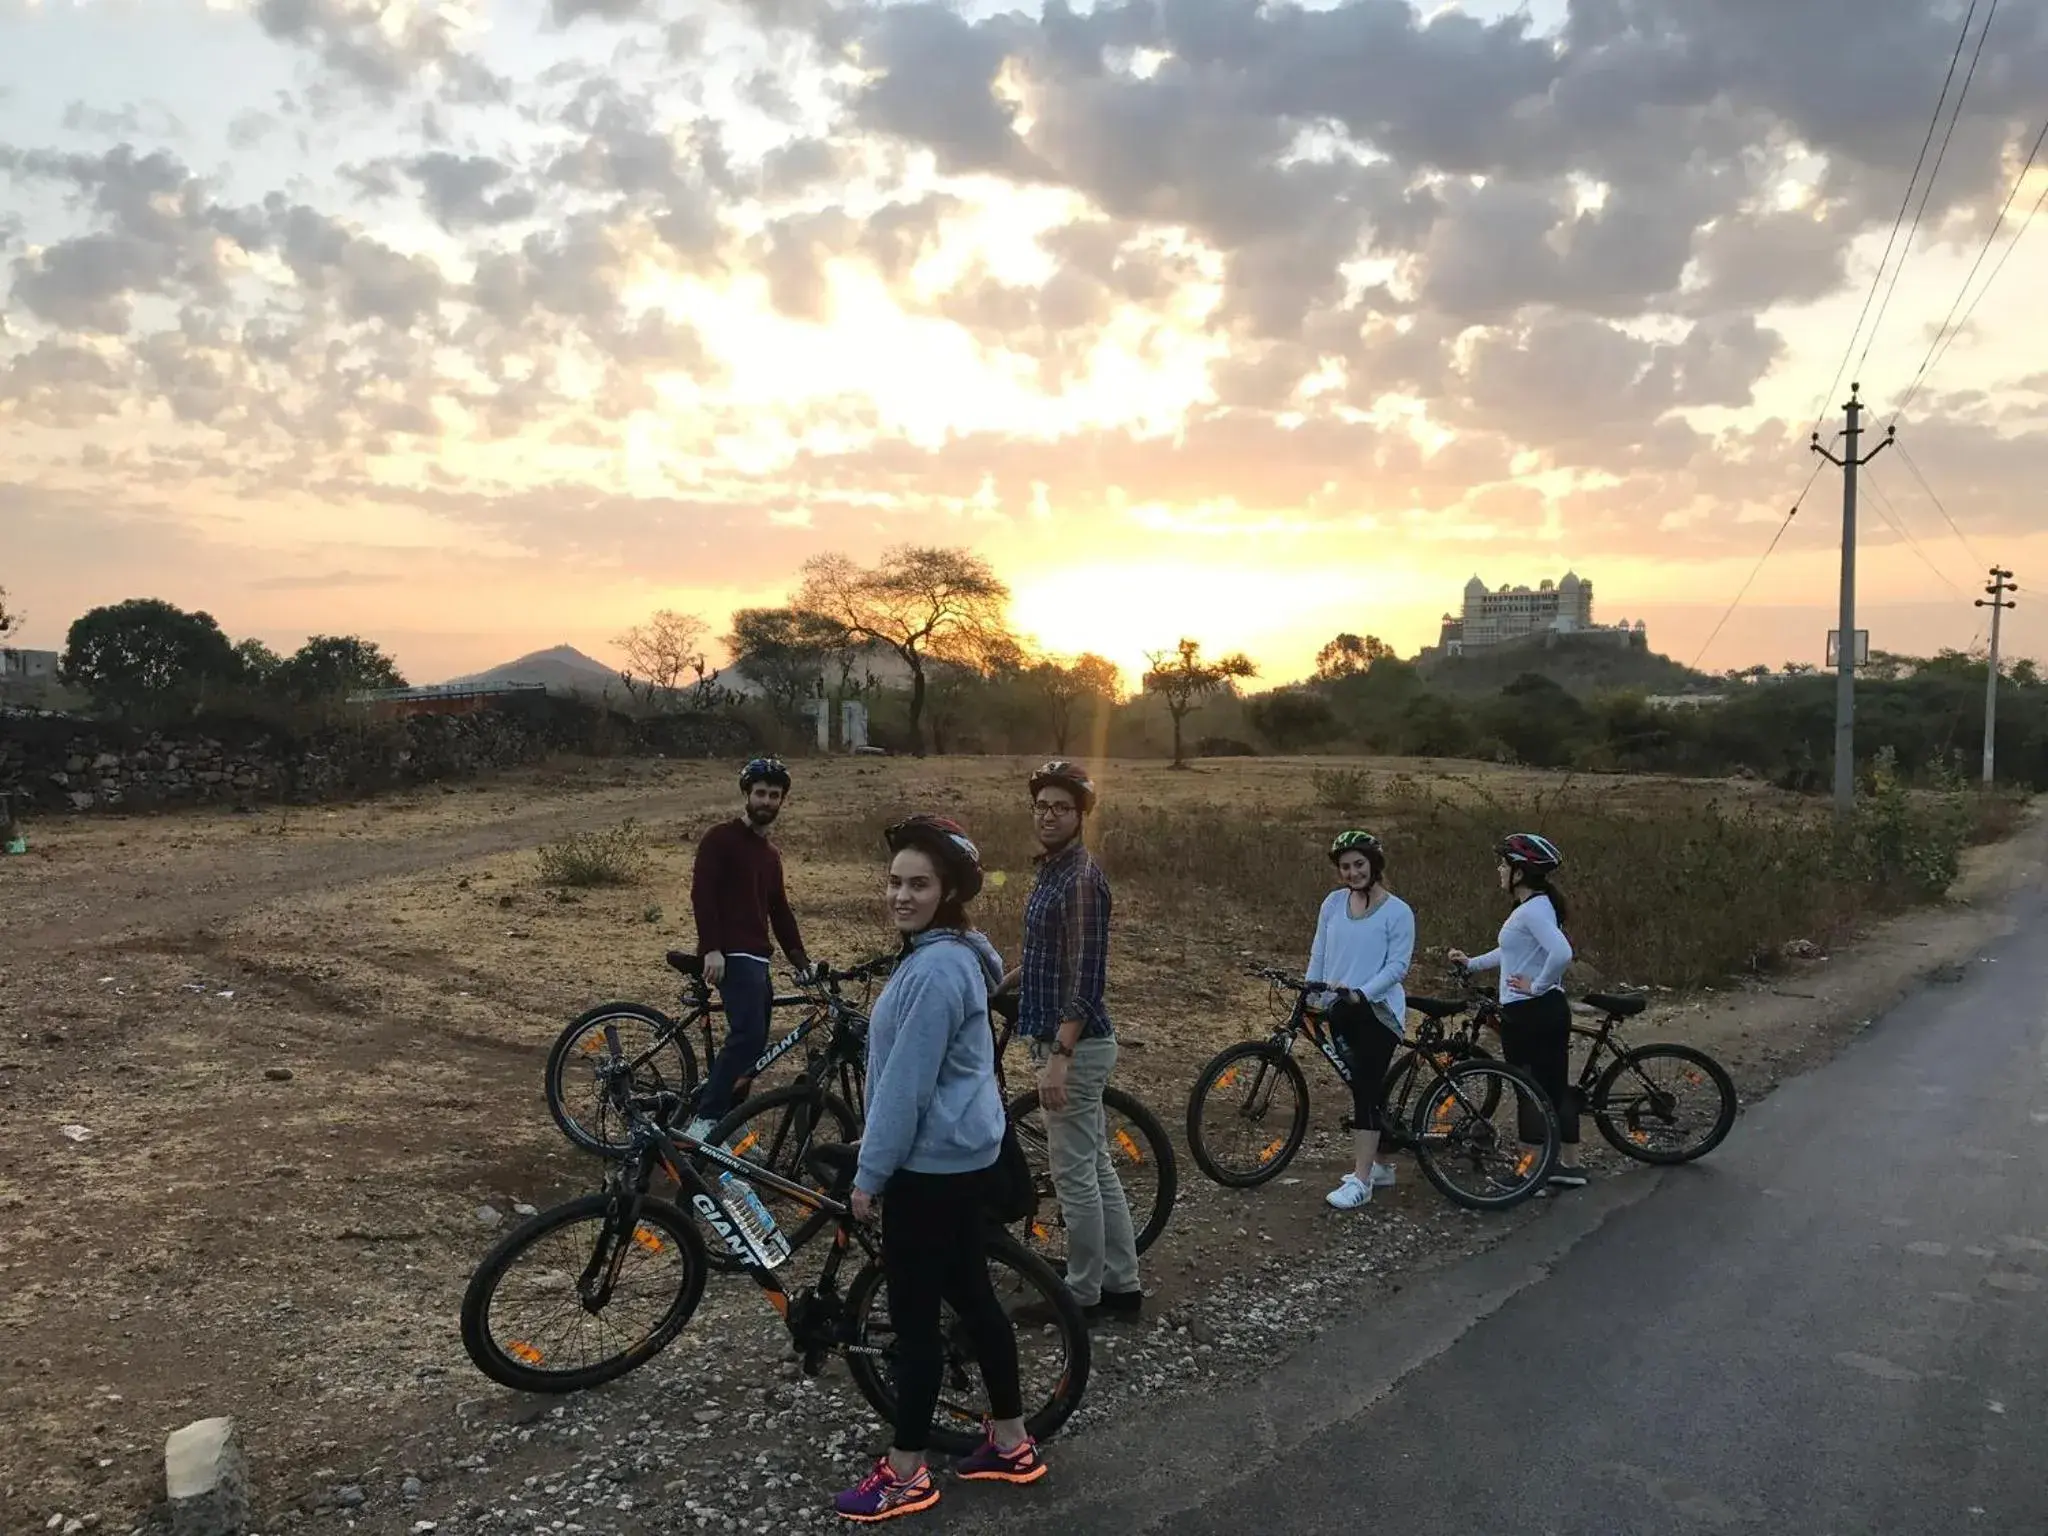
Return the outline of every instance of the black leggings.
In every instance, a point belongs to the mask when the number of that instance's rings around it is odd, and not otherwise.
[[[1383,1084],[1399,1039],[1380,1019],[1370,1004],[1345,1000],[1333,1005],[1328,1017],[1331,1028],[1349,1064],[1354,1107],[1353,1124],[1356,1131],[1383,1131]]]
[[[1574,1146],[1580,1141],[1577,1095],[1569,1076],[1571,1008],[1564,992],[1553,990],[1538,997],[1502,1005],[1499,1028],[1505,1062],[1523,1068],[1544,1092],[1558,1115],[1563,1144]],[[1520,1111],[1519,1136],[1524,1143],[1535,1145],[1544,1139],[1540,1119],[1530,1105]]]
[[[896,1390],[895,1449],[917,1453],[926,1449],[943,1377],[942,1303],[951,1305],[975,1351],[995,1421],[1022,1417],[1022,1400],[1015,1329],[994,1293],[988,1272],[985,1245],[988,1170],[964,1174],[927,1174],[899,1171],[888,1182],[882,1203],[883,1255],[891,1323],[896,1335]]]

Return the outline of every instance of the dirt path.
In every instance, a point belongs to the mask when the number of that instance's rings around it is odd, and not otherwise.
[[[53,1514],[126,1531],[159,1490],[162,1435],[189,1419],[226,1411],[240,1420],[254,1467],[264,1531],[454,1532],[764,1530],[812,1519],[821,1482],[851,1471],[873,1428],[838,1373],[803,1383],[782,1371],[775,1322],[746,1287],[714,1285],[700,1316],[663,1357],[618,1387],[559,1405],[517,1403],[474,1376],[453,1333],[466,1272],[520,1203],[541,1206],[589,1187],[593,1168],[566,1148],[540,1105],[538,1060],[564,1017],[604,995],[670,996],[659,952],[679,937],[688,837],[731,804],[724,770],[678,763],[519,780],[321,810],[48,824],[35,830],[36,858],[0,863],[8,949],[0,1007],[0,1340],[0,1531],[41,1529]],[[1176,1387],[1236,1379],[1378,1287],[1402,1285],[1542,1211],[1487,1221],[1448,1208],[1415,1178],[1374,1204],[1371,1224],[1332,1222],[1319,1197],[1343,1155],[1329,1082],[1317,1080],[1312,1141],[1286,1178],[1249,1195],[1209,1187],[1183,1155],[1182,1203],[1146,1274],[1158,1323],[1106,1341],[1087,1412],[1106,1416]],[[1748,1098],[1821,1056],[1918,978],[1966,963],[2006,922],[2002,893],[2042,874],[2048,831],[2037,823],[2007,845],[1975,852],[1953,903],[1874,929],[1859,946],[1760,988],[1664,1002],[1634,1035],[1697,1040],[1727,1060]],[[1264,1018],[1259,988],[1190,972],[1184,946],[1134,903],[1132,922],[1152,922],[1119,960],[1132,1046],[1119,1077],[1177,1130],[1188,1079],[1206,1053]],[[558,901],[535,885],[530,850],[543,838],[631,815],[650,825],[656,864],[641,887]],[[817,952],[850,959],[874,943],[870,870],[806,867],[805,922]]]

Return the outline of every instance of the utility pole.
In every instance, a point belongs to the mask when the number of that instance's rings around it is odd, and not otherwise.
[[[1844,471],[1834,762],[1834,803],[1837,814],[1845,817],[1853,810],[1854,785],[1855,565],[1857,497],[1857,472],[1894,440],[1896,425],[1888,428],[1885,438],[1869,454],[1859,457],[1858,444],[1862,434],[1860,384],[1852,382],[1850,399],[1846,402],[1845,453],[1838,457],[1821,444],[1818,430],[1812,434],[1811,450]]]
[[[2018,590],[2010,570],[1994,567],[1988,572],[1993,581],[1984,588],[1990,599],[1977,599],[1974,606],[1991,609],[1989,662],[1987,678],[1984,733],[1982,755],[1982,782],[1987,789],[1994,783],[1995,727],[1999,661],[2000,619],[2003,611],[2015,607],[2015,602],[2006,600],[2005,593]]]

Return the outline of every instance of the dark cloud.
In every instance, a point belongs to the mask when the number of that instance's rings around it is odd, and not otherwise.
[[[265,33],[275,39],[310,49],[330,71],[383,102],[408,91],[425,73],[436,73],[454,98],[474,102],[504,100],[507,84],[459,47],[452,20],[432,7],[413,5],[400,0],[257,0],[254,15]]]
[[[459,156],[439,150],[417,158],[406,168],[420,186],[428,209],[443,228],[451,231],[524,221],[536,212],[539,204],[532,191],[520,185],[507,185],[515,173],[508,165],[487,156]]]

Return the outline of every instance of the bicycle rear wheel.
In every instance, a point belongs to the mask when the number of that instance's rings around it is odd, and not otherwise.
[[[1451,1201],[1470,1210],[1502,1210],[1526,1200],[1543,1187],[1560,1151],[1561,1133],[1556,1113],[1535,1081],[1520,1069],[1490,1060],[1461,1063],[1440,1077],[1419,1105],[1411,1126],[1416,1158],[1427,1178]]]
[[[1411,1048],[1400,1062],[1391,1067],[1382,1085],[1382,1112],[1381,1147],[1385,1150],[1402,1150],[1412,1145],[1410,1130],[1415,1117],[1416,1101],[1428,1082],[1433,1082],[1436,1074],[1461,1061],[1494,1059],[1484,1048],[1458,1041],[1448,1041],[1426,1049],[1434,1061],[1434,1070],[1426,1079],[1421,1071],[1424,1048]],[[1486,1104],[1485,1111],[1491,1113],[1494,1105]]]
[[[805,1163],[805,1156],[814,1145],[857,1141],[861,1123],[842,1101],[804,1081],[752,1096],[716,1125],[707,1139],[741,1158],[824,1195],[830,1192]],[[789,1238],[793,1251],[805,1244],[829,1222],[830,1215],[756,1183],[753,1188]],[[710,1267],[721,1272],[737,1272],[743,1267],[728,1249],[705,1240]],[[699,1170],[714,1181],[718,1170],[700,1160]]]
[[[1167,1228],[1177,1196],[1178,1175],[1176,1154],[1164,1127],[1146,1105],[1121,1090],[1107,1087],[1102,1094],[1108,1153],[1129,1205],[1136,1251],[1143,1254]],[[1031,1168],[1039,1199],[1039,1212],[1020,1234],[1029,1248],[1057,1267],[1063,1264],[1067,1253],[1066,1226],[1051,1173],[1047,1126],[1036,1088],[1012,1099],[1007,1111]]]
[[[689,1218],[667,1200],[643,1199],[630,1234],[623,1229],[622,1210],[605,1194],[592,1194],[543,1211],[513,1230],[487,1253],[465,1288],[460,1317],[464,1348],[480,1372],[507,1388],[554,1395],[586,1389],[622,1376],[660,1352],[686,1324],[702,1297],[706,1271],[704,1246]],[[611,1281],[600,1301],[593,1282]]]
[[[544,1089],[550,1115],[573,1144],[603,1156],[621,1158],[629,1151],[624,1123],[606,1092],[612,1071],[629,1071],[636,1097],[671,1091],[687,1100],[698,1085],[698,1062],[681,1024],[658,1009],[637,1003],[611,1002],[590,1009],[567,1025],[554,1042],[545,1068]]]
[[[1083,1310],[1053,1269],[1002,1229],[990,1227],[986,1258],[998,1300],[1016,1325],[1026,1429],[1041,1442],[1056,1434],[1082,1400],[1090,1370],[1090,1339]],[[889,1319],[886,1278],[880,1264],[870,1262],[855,1278],[846,1296],[850,1335],[846,1361],[856,1387],[886,1423],[894,1420],[896,1404],[893,1358],[895,1335]],[[941,1314],[945,1372],[930,1435],[931,1448],[950,1455],[965,1455],[981,1443],[990,1408],[972,1345],[957,1315],[948,1305]],[[1016,1321],[1026,1311],[1032,1321]]]
[[[1719,1145],[1732,1129],[1739,1107],[1735,1084],[1716,1059],[1695,1048],[1671,1042],[1638,1047],[1617,1057],[1595,1086],[1588,1106],[1603,1137],[1619,1151],[1644,1162],[1661,1165],[1685,1163],[1703,1157]]]
[[[1189,1095],[1186,1128],[1190,1151],[1201,1170],[1216,1183],[1239,1188],[1256,1187],[1281,1173],[1301,1148],[1308,1125],[1308,1085],[1297,1061],[1268,1041],[1248,1041],[1226,1049],[1205,1065]]]

